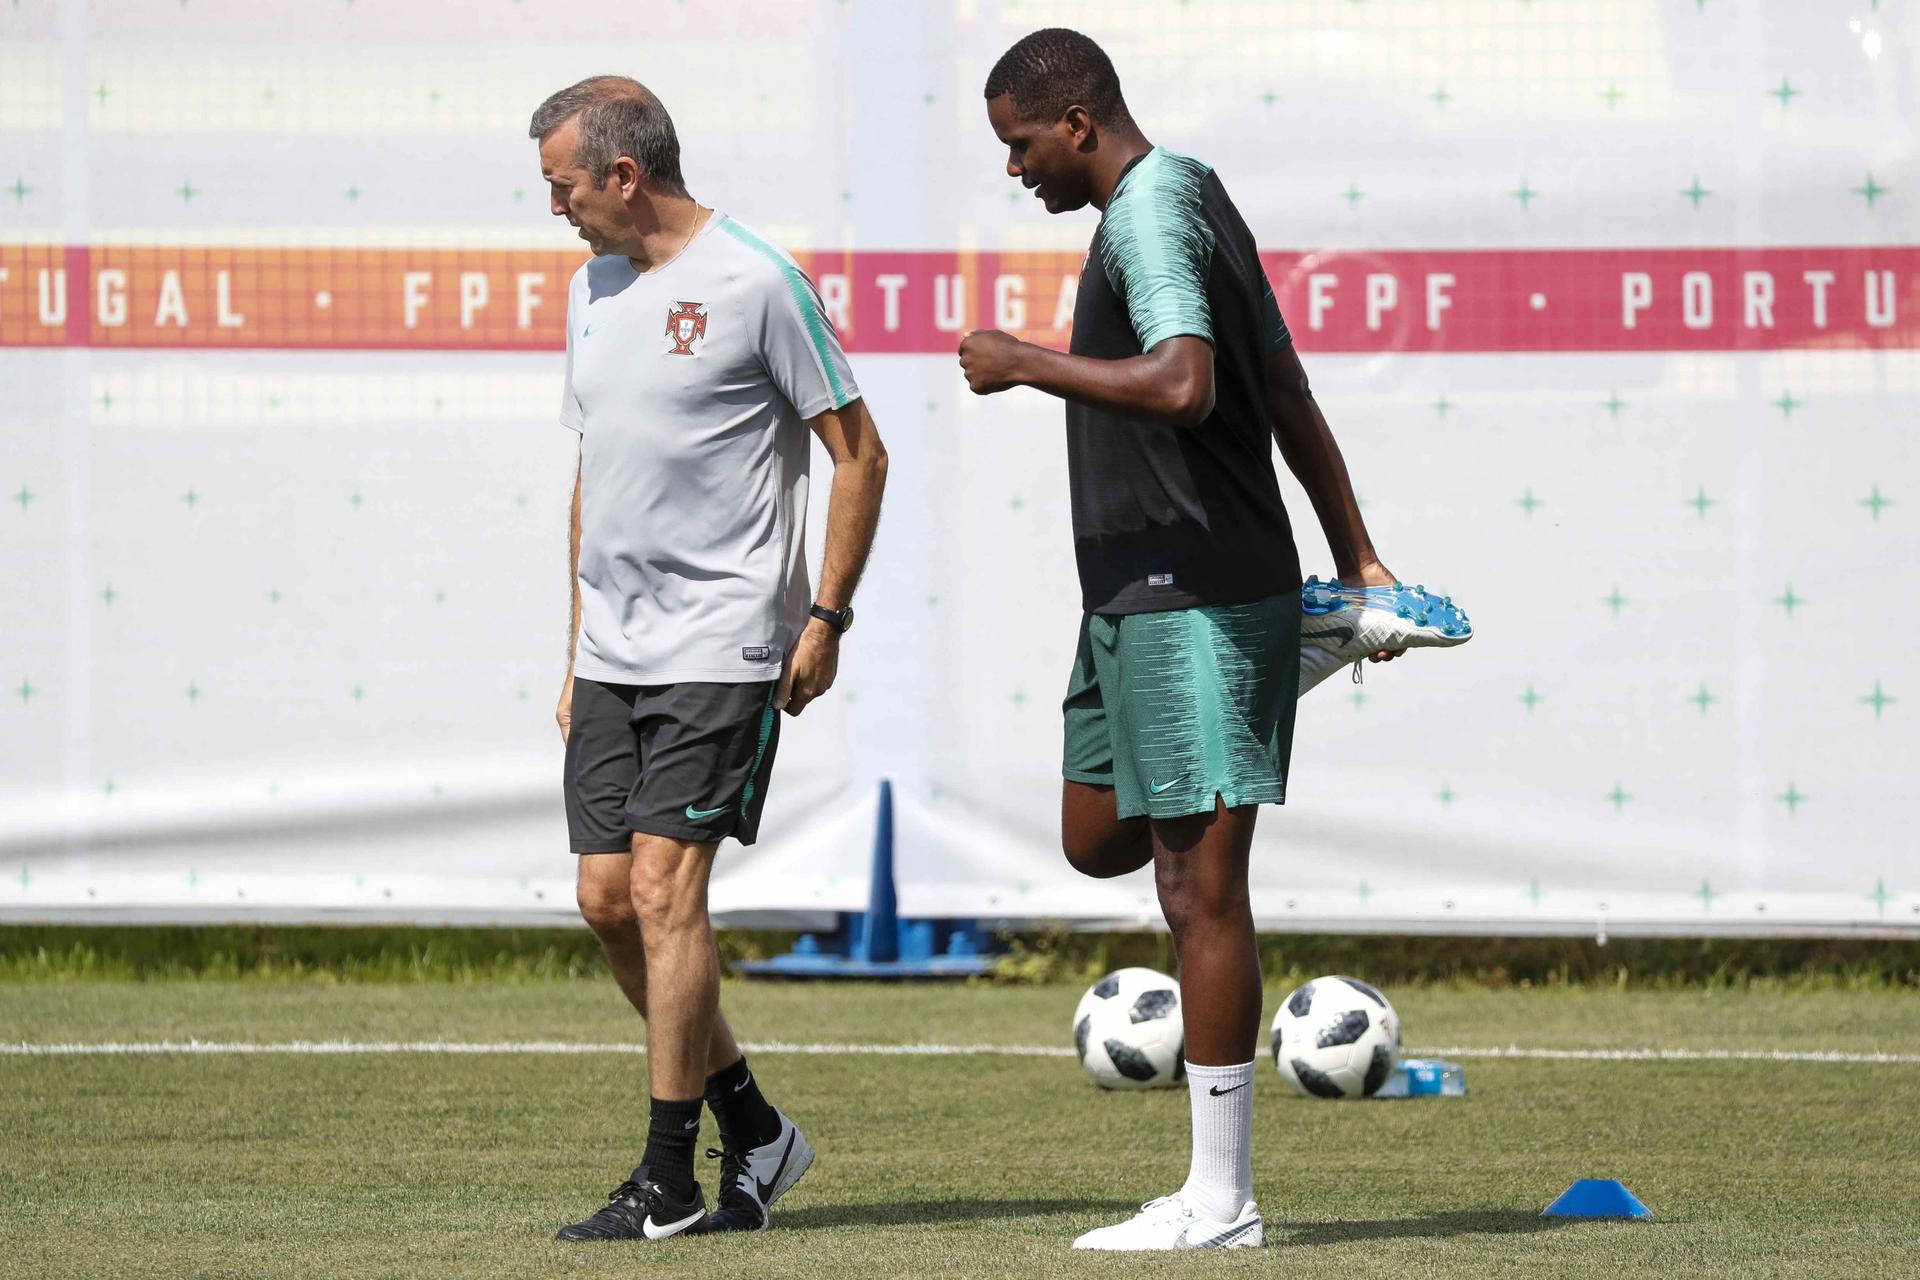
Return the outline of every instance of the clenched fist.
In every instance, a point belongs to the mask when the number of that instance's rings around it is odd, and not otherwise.
[[[1008,389],[1021,381],[1019,366],[1027,344],[1000,330],[976,330],[963,337],[958,350],[960,363],[970,388],[975,394],[988,395]]]

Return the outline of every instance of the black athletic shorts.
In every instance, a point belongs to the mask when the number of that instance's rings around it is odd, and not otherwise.
[[[644,686],[605,683],[576,676],[565,756],[564,787],[571,847],[576,854],[630,851],[633,832],[714,843],[730,836],[747,846],[755,842],[778,738],[778,714],[773,705],[777,682],[734,684],[692,682]]]

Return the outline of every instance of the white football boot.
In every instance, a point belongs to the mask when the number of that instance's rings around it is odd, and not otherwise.
[[[1074,1249],[1114,1251],[1146,1251],[1259,1247],[1264,1243],[1263,1222],[1256,1203],[1249,1199],[1231,1222],[1220,1222],[1198,1216],[1180,1192],[1145,1203],[1140,1213],[1128,1221],[1090,1231],[1074,1241]]]
[[[1298,697],[1343,667],[1357,664],[1378,651],[1402,652],[1413,647],[1453,647],[1471,639],[1474,631],[1466,614],[1447,597],[1429,594],[1423,586],[1347,587],[1335,580],[1324,582],[1311,576],[1301,589],[1301,655]]]
[[[765,1145],[745,1150],[709,1150],[708,1156],[721,1159],[721,1178],[715,1211],[707,1218],[706,1231],[713,1232],[764,1230],[769,1224],[768,1211],[773,1202],[789,1191],[814,1162],[815,1153],[805,1137],[787,1117],[776,1109],[781,1124],[777,1136]]]

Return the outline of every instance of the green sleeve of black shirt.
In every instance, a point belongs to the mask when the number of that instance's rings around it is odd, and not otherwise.
[[[1122,298],[1144,353],[1169,337],[1189,335],[1215,342],[1206,287],[1215,236],[1201,212],[1201,186],[1211,169],[1203,163],[1156,147],[1127,172],[1107,209],[1101,225],[1102,262],[1114,291]]]
[[[1263,294],[1261,308],[1265,341],[1270,351],[1276,351],[1291,345],[1291,336],[1280,314],[1270,282],[1263,281]]]

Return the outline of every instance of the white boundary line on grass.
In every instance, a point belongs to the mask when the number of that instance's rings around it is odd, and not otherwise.
[[[395,1054],[480,1055],[637,1055],[646,1052],[642,1044],[607,1042],[515,1041],[485,1042],[413,1041],[347,1041],[226,1042],[191,1040],[125,1042],[0,1042],[0,1057],[140,1056],[145,1055],[387,1055]],[[1590,1061],[1757,1061],[1761,1062],[1920,1065],[1920,1053],[1697,1049],[1563,1049],[1508,1047],[1451,1047],[1408,1050],[1408,1056]],[[940,1057],[973,1055],[1051,1058],[1074,1056],[1071,1048],[1027,1045],[954,1044],[795,1043],[749,1042],[742,1047],[754,1053],[820,1056]]]
[[[1560,1049],[1508,1047],[1450,1047],[1407,1051],[1407,1056],[1428,1057],[1495,1058],[1594,1061],[1757,1061],[1791,1063],[1920,1064],[1920,1053],[1697,1049]]]

